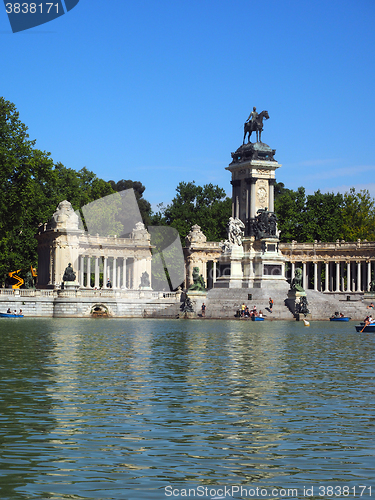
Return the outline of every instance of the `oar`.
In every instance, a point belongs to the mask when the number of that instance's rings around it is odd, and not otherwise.
[[[363,328],[360,332],[361,334],[367,325],[368,327],[369,322],[365,322],[365,324]]]

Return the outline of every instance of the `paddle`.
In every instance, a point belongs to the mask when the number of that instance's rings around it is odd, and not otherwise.
[[[361,334],[367,325],[368,327],[369,321],[366,322],[365,320],[365,325],[364,326],[360,332]]]

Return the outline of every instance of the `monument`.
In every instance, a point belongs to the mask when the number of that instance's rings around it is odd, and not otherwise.
[[[277,151],[261,141],[261,134],[263,130],[263,119],[269,120],[269,113],[265,110],[258,114],[255,107],[244,125],[244,134],[243,143],[232,155],[232,161],[226,169],[232,173],[232,216],[229,221],[228,228],[228,240],[221,243],[222,255],[219,261],[220,275],[214,287],[243,288],[281,288],[287,290],[288,286],[285,276],[285,258],[279,249],[279,232],[277,228],[277,218],[274,212],[274,195],[275,171],[282,166],[273,158]],[[257,142],[250,143],[252,132],[256,132]],[[248,135],[248,143],[244,142]]]

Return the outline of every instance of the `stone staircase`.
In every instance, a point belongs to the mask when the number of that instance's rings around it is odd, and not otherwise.
[[[202,297],[202,299],[196,307],[196,313],[200,315],[200,307],[203,300],[206,304],[206,318],[217,319],[233,319],[244,302],[251,310],[255,304],[258,311],[262,311],[264,317],[268,320],[294,320],[295,318],[285,303],[288,294],[289,284],[283,289],[265,289],[255,288],[225,289],[215,288],[208,291],[206,298]],[[338,297],[312,290],[307,290],[306,292],[311,319],[316,320],[328,320],[336,311],[361,322],[369,312],[360,296],[350,301],[346,301],[346,296]],[[182,301],[161,309],[152,311],[145,316],[157,318],[178,318],[181,311]],[[269,297],[273,298],[274,304],[271,314],[269,308]],[[252,299],[248,298],[251,293]]]

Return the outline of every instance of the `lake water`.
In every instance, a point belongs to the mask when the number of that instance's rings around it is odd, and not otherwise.
[[[146,500],[176,498],[209,498],[232,494],[236,498],[375,498],[375,334],[357,334],[353,323],[312,322],[309,328],[298,322],[250,322],[246,321],[107,319],[25,319],[0,319],[1,348],[0,353],[0,499],[97,499]]]

